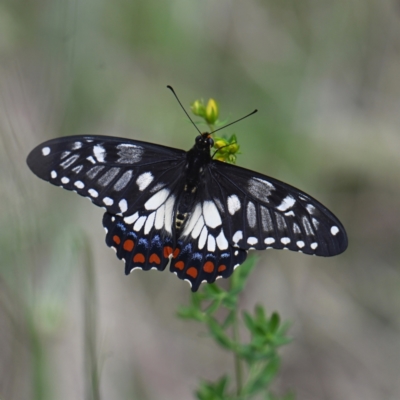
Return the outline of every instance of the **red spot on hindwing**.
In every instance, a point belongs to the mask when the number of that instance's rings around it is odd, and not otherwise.
[[[204,271],[208,273],[212,273],[214,270],[214,263],[210,261],[208,261],[204,264],[203,269]]]
[[[143,263],[145,262],[145,258],[143,254],[139,253],[135,255],[133,259],[134,262]]]
[[[183,270],[184,269],[184,265],[185,265],[183,261],[179,261],[175,263],[175,267],[180,270]]]
[[[150,255],[149,261],[150,263],[154,263],[159,265],[161,262],[160,257],[156,254],[154,253]]]
[[[130,252],[131,251],[132,251],[134,247],[134,243],[133,240],[129,239],[125,240],[125,241],[123,245],[123,249]]]
[[[176,258],[179,254],[180,253],[180,249],[176,248],[173,252],[173,258]]]
[[[222,272],[226,270],[226,266],[224,265],[220,265],[218,268],[218,272]]]
[[[173,252],[173,251],[172,247],[168,246],[165,246],[164,249],[163,253],[165,258],[168,258]]]
[[[121,242],[121,240],[119,236],[115,235],[113,237],[114,244],[115,242],[118,246]]]
[[[193,278],[196,278],[198,274],[198,272],[196,268],[194,267],[190,267],[186,272],[186,274]]]

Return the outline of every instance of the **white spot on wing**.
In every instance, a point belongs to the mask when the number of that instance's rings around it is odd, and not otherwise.
[[[318,230],[319,225],[319,221],[317,219],[313,218],[312,219],[312,223],[315,229]]]
[[[299,248],[303,248],[305,245],[304,241],[297,241],[296,244]]]
[[[168,189],[164,188],[158,192],[153,195],[145,204],[145,208],[148,210],[154,210],[156,209],[162,204],[166,201],[170,192]]]
[[[293,232],[297,234],[300,234],[301,232],[301,231],[299,227],[295,222],[293,225]]]
[[[339,231],[338,227],[336,226],[332,226],[330,232],[331,230],[331,234],[335,236]]]
[[[133,224],[139,217],[139,215],[137,211],[135,214],[129,216],[124,218],[124,222],[128,224]]]
[[[103,175],[98,179],[98,184],[99,184],[104,187],[105,186],[109,185],[112,181],[118,174],[120,172],[120,168],[116,167],[112,167]]]
[[[306,208],[309,213],[310,214],[314,214],[315,210],[315,207],[311,204],[307,204]]]
[[[106,197],[103,199],[103,203],[107,205],[108,206],[109,206],[113,205],[114,201],[110,197]]]
[[[93,189],[89,189],[88,192],[91,196],[96,198],[97,196],[98,198],[98,193],[97,191]]]
[[[206,226],[204,226],[200,235],[200,237],[198,243],[198,247],[200,250],[204,248],[206,241],[208,232]]]
[[[275,243],[275,239],[273,237],[269,237],[265,239],[264,242],[264,243],[268,245],[271,244]]]
[[[65,184],[69,183],[70,179],[66,177],[63,177],[61,180],[62,183]]]
[[[228,209],[230,214],[233,215],[241,208],[241,204],[239,199],[238,196],[234,195],[232,195],[228,197],[227,202]]]
[[[309,246],[314,250],[318,247],[318,243],[316,242],[314,242]]]
[[[146,222],[144,230],[144,234],[147,235],[151,230],[154,224],[156,213],[155,211],[149,215]]]
[[[94,166],[89,171],[88,170],[86,175],[91,179],[94,179],[97,175],[100,172],[106,167],[104,166]]]
[[[295,215],[293,211],[290,211],[283,214],[286,216],[293,216],[294,218]]]
[[[221,230],[220,234],[217,236],[216,241],[217,245],[220,250],[225,250],[228,248],[229,244],[223,232],[223,230]]]
[[[288,237],[284,237],[282,238],[281,239],[281,243],[283,243],[285,245],[289,244],[291,241],[292,240]]]
[[[57,172],[53,170],[52,172],[51,170],[51,178],[55,179],[57,176]]]
[[[250,202],[248,202],[247,209],[247,217],[248,223],[251,228],[254,228],[256,224],[256,211],[254,203]]]
[[[61,154],[60,159],[62,160],[68,156],[71,152],[69,151],[65,151]]]
[[[138,162],[142,159],[143,149],[141,146],[139,146],[131,144],[119,144],[119,145],[115,147],[119,150],[118,151],[119,158],[117,162],[123,164],[133,164]]]
[[[125,213],[126,212],[128,208],[128,204],[126,199],[121,199],[118,204],[118,205],[120,209],[121,213]]]
[[[167,232],[172,233],[172,228],[175,199],[175,198],[176,197],[171,195],[168,199],[165,204],[165,224],[164,228]]]
[[[207,250],[211,252],[215,252],[216,246],[216,242],[214,237],[210,234],[208,236],[207,246]]]
[[[255,198],[265,202],[269,202],[268,198],[271,194],[272,190],[276,190],[275,189],[274,185],[267,181],[259,178],[253,178],[249,180],[248,185],[248,189],[249,191]]]
[[[99,144],[98,144],[93,147],[93,153],[98,162],[104,162],[105,160],[106,153],[104,147]]]
[[[149,172],[146,172],[142,174],[137,178],[136,183],[138,186],[140,191],[142,191],[148,187],[153,180],[154,179],[153,175]]]
[[[212,228],[216,228],[216,227],[221,225],[222,223],[221,217],[215,204],[213,201],[205,201],[203,204],[203,214],[206,225]]]
[[[198,221],[201,215],[201,206],[199,202],[198,204],[196,204],[194,211],[190,217],[188,221],[182,234],[184,236],[186,236],[190,234],[190,232],[192,232]],[[196,238],[198,236],[197,234]]]
[[[77,174],[82,170],[83,166],[84,165],[77,165],[79,166],[75,166],[73,169],[72,167],[72,171],[76,173]]]
[[[240,230],[236,232],[235,233],[232,238],[233,241],[236,245],[243,237],[243,232]]]
[[[155,228],[159,230],[163,227],[164,223],[165,205],[161,205],[163,206],[159,207],[156,213],[155,226]]]
[[[76,155],[73,155],[60,164],[61,167],[65,169],[69,167],[79,158],[79,154],[74,154]]]
[[[44,147],[43,146],[42,151],[43,156],[45,156],[49,155],[51,151],[50,147]]]
[[[191,236],[195,239],[200,235],[201,231],[204,226],[204,219],[201,215],[200,217],[197,221],[197,222],[192,231]]]
[[[307,217],[303,215],[302,222],[307,235],[309,236],[314,234],[310,224]]]
[[[82,189],[83,189],[85,185],[84,184],[82,181],[76,181],[74,184],[77,188]]]
[[[283,199],[282,202],[276,209],[280,211],[285,211],[291,208],[292,208],[296,201],[291,195],[289,195]]]
[[[87,156],[89,157],[85,158],[93,164],[97,164],[96,163],[95,159],[91,156]]]
[[[134,230],[138,232],[139,231],[140,231],[146,221],[146,216],[141,216],[135,223],[133,227]]]
[[[114,186],[114,190],[116,191],[120,191],[125,188],[131,179],[132,177],[133,171],[131,170],[127,170],[129,171],[124,172],[122,176],[118,179]]]
[[[82,143],[78,141],[76,142],[72,145],[72,150],[76,150],[81,148],[82,147]]]
[[[258,243],[258,239],[255,237],[248,237],[247,242],[250,245],[254,245]]]

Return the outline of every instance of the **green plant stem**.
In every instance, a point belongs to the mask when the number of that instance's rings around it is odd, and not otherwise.
[[[240,359],[240,358],[236,352],[234,352],[235,374],[236,379],[237,395],[240,395],[243,385],[243,376],[242,363]],[[238,312],[236,308],[233,312],[234,312],[233,325],[232,324],[233,332],[233,338],[235,343],[239,343],[240,341],[239,333]]]

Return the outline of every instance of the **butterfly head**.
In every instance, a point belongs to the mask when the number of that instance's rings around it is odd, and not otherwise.
[[[210,150],[214,144],[214,141],[209,133],[203,133],[195,138],[195,145],[198,150],[206,151],[210,151]]]

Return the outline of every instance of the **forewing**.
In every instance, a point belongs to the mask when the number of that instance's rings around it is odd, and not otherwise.
[[[347,238],[345,230],[340,222],[327,208],[307,194],[289,185],[274,179],[243,168],[213,160],[208,168],[207,177],[210,197],[217,204],[222,204],[221,209],[224,213],[222,218],[225,235],[231,245],[243,249],[256,249],[260,250],[268,248],[285,249],[321,256],[332,256],[342,253],[347,247]]]
[[[89,198],[93,203],[104,208],[110,213],[125,216],[131,215],[146,204],[151,208],[155,203],[164,201],[180,179],[183,166],[185,162],[185,151],[128,139],[104,136],[72,136],[50,140],[36,147],[28,156],[27,163],[31,170],[40,178]]]

